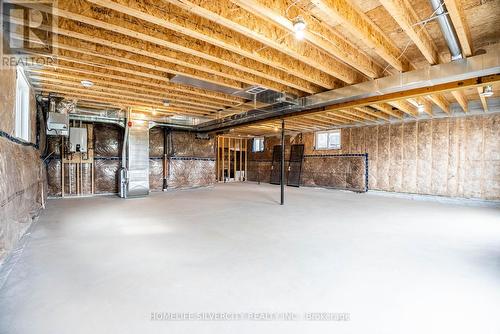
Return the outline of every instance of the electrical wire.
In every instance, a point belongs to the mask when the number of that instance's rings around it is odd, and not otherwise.
[[[417,34],[421,32],[425,27],[426,24],[432,19],[439,9],[443,6],[444,2],[441,2],[440,4],[432,13],[429,17],[418,23],[421,23],[421,27],[420,28],[417,32]],[[412,40],[410,39],[403,49],[403,50],[400,55],[395,59],[398,60],[402,57],[409,47],[412,42]],[[386,70],[392,65],[388,64],[384,69],[382,73],[384,73],[387,71],[387,73],[391,74],[391,73]]]
[[[289,11],[291,7],[295,6],[300,2],[304,0],[296,0],[288,6],[285,11],[285,17],[288,19],[292,20],[292,19],[288,17],[288,11]],[[298,7],[300,11],[301,9],[301,8],[297,6],[297,9]],[[297,17],[292,18],[294,19]]]

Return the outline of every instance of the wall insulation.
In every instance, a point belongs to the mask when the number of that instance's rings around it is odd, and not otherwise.
[[[329,152],[328,155],[318,155],[316,151],[308,150],[308,146],[313,144],[305,141],[309,138],[302,135],[293,136],[286,136],[285,160],[288,161],[290,153],[291,144],[296,144],[305,143],[305,154],[301,174],[301,186],[313,186],[360,191],[366,191],[366,157],[360,154],[356,155],[342,154],[338,152]],[[265,137],[264,152],[250,152],[248,164],[248,177],[249,181],[269,183],[271,175],[272,157],[273,146],[281,144],[279,136]],[[287,179],[288,174],[286,170],[285,176]],[[251,147],[251,140],[247,143]]]
[[[2,69],[0,73],[0,129],[1,133],[0,140],[0,262],[2,262],[6,255],[24,233],[41,210],[44,198],[47,193],[44,169],[40,156],[40,152],[36,146],[37,122],[36,102],[33,93],[30,94],[30,121],[31,127],[29,144],[18,142],[14,137],[15,125],[16,69]]]
[[[150,191],[161,191],[163,188],[163,181],[164,173],[163,175],[164,165],[164,145],[165,141],[164,136],[165,129],[160,127],[154,127],[150,129],[149,138],[149,175]]]
[[[302,181],[305,186],[311,183],[307,175],[308,170],[331,170],[333,164],[331,156],[323,159],[309,160],[308,155],[357,154],[368,153],[368,189],[398,192],[493,200],[500,200],[500,113],[461,117],[426,120],[393,124],[346,128],[341,129],[342,150],[314,150],[314,133],[305,133],[294,138],[294,143],[305,143],[305,156]],[[270,150],[280,139],[276,137],[267,137],[265,143],[266,151],[262,153],[253,153],[249,155],[249,180],[265,182],[269,182],[270,168]],[[321,175],[321,182],[312,184],[319,185],[329,182],[335,183],[333,175],[329,180]]]
[[[185,189],[189,188],[210,186],[214,185],[216,181],[215,158],[215,140],[212,136],[210,139],[197,139],[194,133],[175,131],[171,133],[171,141],[172,145],[168,169],[168,189]]]
[[[121,163],[121,151],[123,139],[123,129],[117,125],[98,123],[94,123],[93,128],[94,170],[95,194],[118,193],[118,173]],[[47,154],[51,156],[46,160],[49,196],[54,197],[61,197],[61,137],[57,136],[49,136]],[[75,189],[70,189],[70,176],[73,186],[76,182],[75,164],[70,165],[65,164],[65,195],[75,195]],[[85,195],[91,194],[91,172],[89,164],[82,164],[82,193]]]
[[[167,183],[168,189],[183,189],[196,187],[209,186],[215,184],[215,156],[214,139],[197,139],[193,133],[178,131],[170,131],[171,145],[169,156],[166,163],[167,173]],[[123,139],[123,128],[116,125],[98,123],[94,123],[94,136],[95,190],[95,194],[118,193],[118,173],[121,163],[121,151]],[[165,163],[164,158],[165,129],[161,127],[153,127],[149,133],[149,182],[151,191],[162,191],[163,185]],[[49,195],[56,197],[61,196],[60,137],[49,137],[49,153],[54,152],[47,162]],[[84,184],[84,189],[90,189],[90,170],[83,170]],[[69,194],[68,181],[69,167],[65,166],[65,193]]]

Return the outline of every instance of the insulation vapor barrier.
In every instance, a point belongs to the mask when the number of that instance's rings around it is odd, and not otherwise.
[[[94,151],[95,157],[112,158],[117,158],[121,157],[124,129],[116,125],[98,123],[94,123]]]
[[[15,243],[23,234],[30,225],[41,209],[47,192],[45,185],[45,179],[46,175],[39,156],[39,151],[32,147],[20,145],[12,142],[5,138],[0,137],[0,151],[3,157],[0,161],[0,220],[2,223],[0,227],[0,261],[6,253],[13,247]]]
[[[178,157],[186,157],[209,158],[215,158],[215,142],[214,138],[206,139],[197,139],[195,133],[174,131],[172,134],[172,155]]]
[[[305,156],[302,174],[302,184],[338,187],[339,184],[357,188],[362,174],[344,173],[345,167],[334,161],[332,155],[347,154],[368,154],[368,188],[374,190],[492,200],[500,200],[500,123],[500,113],[451,118],[445,118],[390,124],[345,128],[341,129],[341,150],[314,150],[314,133],[305,133],[294,139],[293,143],[303,143],[305,147]],[[248,175],[251,181],[269,182],[272,151],[272,147],[280,142],[277,137],[265,137],[265,151],[261,153],[249,152]],[[361,169],[357,162],[350,161],[350,172]],[[287,145],[292,143],[289,139]]]
[[[150,191],[162,191],[163,187],[164,169],[164,157],[165,129],[161,127],[154,127],[150,129],[149,134],[149,181]]]
[[[184,189],[198,187],[204,187],[213,185],[215,182],[215,159],[178,158],[171,158],[169,162],[169,170],[168,185],[169,189]]]
[[[118,172],[122,162],[118,159],[98,159],[94,161],[95,167],[95,193],[98,194],[114,193],[118,193],[119,189],[118,181]]]
[[[301,180],[301,184],[305,186],[313,186],[360,191],[366,191],[366,156],[355,156],[348,155],[344,156],[309,156],[304,158],[302,174]]]
[[[331,155],[329,156],[305,156],[300,177],[302,186],[315,186],[320,187],[351,190],[361,192],[366,191],[366,157],[363,155],[358,156],[342,155]],[[257,161],[248,161],[248,177],[249,181],[270,183],[272,162],[270,161]],[[285,181],[288,180],[288,170],[285,173]],[[284,166],[288,166],[287,159]]]
[[[164,173],[168,171],[167,180],[168,189],[185,189],[195,187],[209,186],[215,184],[215,139],[197,139],[194,133],[175,131],[171,132],[171,147],[168,161],[164,162],[165,129],[160,127],[153,127],[149,132],[149,185],[151,191],[163,191]],[[117,125],[94,123],[94,152],[95,194],[117,193],[119,189],[118,180],[118,172],[121,165],[121,155],[123,136],[123,129]],[[61,182],[60,137],[49,137],[48,144],[48,153],[53,152],[46,163],[48,175],[49,196],[61,197]],[[76,195],[76,189],[69,189],[69,181],[75,184],[76,171],[74,165],[65,165],[65,195]],[[91,194],[91,181],[90,166],[82,165],[82,172],[83,194]],[[167,170],[163,171],[166,163]]]
[[[197,139],[194,133],[174,131],[171,134],[171,140],[172,144],[170,157],[168,161],[168,175],[167,179],[168,189],[185,189],[199,187],[211,186],[215,184],[215,138],[205,139]]]
[[[95,194],[118,193],[118,173],[121,163],[120,159],[123,137],[123,129],[116,125],[95,123],[93,127],[94,169],[94,188]],[[50,154],[46,162],[49,196],[54,197],[61,197],[61,137],[57,136],[48,136],[48,154]],[[65,164],[65,168],[64,173],[65,195],[69,196],[76,195],[76,164]],[[82,178],[82,195],[88,195],[92,193],[92,172],[89,164],[82,164],[81,176]]]

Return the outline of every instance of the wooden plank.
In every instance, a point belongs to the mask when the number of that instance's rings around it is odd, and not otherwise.
[[[55,11],[60,18],[64,18],[63,22],[70,20],[85,23],[85,25],[79,24],[82,29],[87,25],[91,25],[101,31],[108,31],[107,37],[114,36],[122,41],[122,44],[133,45],[144,50],[161,50],[162,54],[169,55],[175,59],[184,59],[195,65],[205,65],[215,70],[219,67],[231,71],[236,70],[248,72],[242,77],[251,77],[257,82],[266,79],[259,84],[264,86],[268,84],[275,89],[281,90],[277,84],[309,93],[319,92],[319,87],[305,80],[295,76],[291,76],[286,72],[247,58],[243,58],[237,54],[214,46],[207,43],[205,41],[174,33],[170,30],[154,26],[150,22],[131,18],[121,13],[107,10],[86,2],[78,2],[65,0],[58,2],[58,7]],[[39,5],[30,5],[30,7],[49,12],[51,7]],[[144,46],[139,46],[140,42]]]
[[[225,139],[226,138],[222,137],[222,169],[222,181],[225,182],[225,178],[224,174],[225,168]]]
[[[467,22],[466,17],[463,6],[461,0],[443,0],[454,27],[462,49],[463,55],[467,57],[471,56],[473,52],[472,49],[472,40],[470,31]]]
[[[168,115],[184,115],[197,117],[200,116],[211,118],[216,117],[207,113],[198,112],[181,108],[171,107],[167,110],[165,107],[146,103],[140,101],[136,101],[132,99],[124,99],[120,97],[104,97],[99,94],[89,93],[83,93],[78,91],[74,91],[62,88],[58,88],[55,84],[49,87],[42,87],[35,85],[35,91],[44,94],[52,93],[56,96],[61,96],[72,99],[83,100],[98,101],[110,103],[123,108],[128,106],[147,107],[157,110],[158,113]]]
[[[248,163],[248,140],[245,140],[245,168],[244,181],[247,181]]]
[[[234,18],[240,13],[232,11],[236,6],[230,8],[218,2],[204,2],[208,6],[218,6],[221,15],[186,1],[180,2],[176,1],[175,5],[183,7],[179,8],[169,3],[163,3],[160,9],[152,0],[144,0],[140,3],[124,0],[90,0],[90,2],[127,14],[146,21],[209,43],[281,70],[287,71],[291,74],[325,88],[332,89],[336,87],[335,82],[332,77],[313,67],[283,54],[271,48],[263,48],[264,44],[260,41],[253,40],[256,36],[254,30],[246,37],[240,28],[237,34],[228,34],[226,29],[221,26],[236,28],[229,19],[222,16],[224,14]],[[259,31],[258,27],[252,27]],[[199,15],[194,17],[193,13]],[[211,20],[216,20],[216,24]]]
[[[407,0],[380,0],[380,2],[410,38],[430,64],[436,64],[440,61],[436,45],[426,29],[420,25],[414,25],[420,21],[420,20],[413,7]]]
[[[388,101],[387,103],[400,110],[409,115],[413,117],[418,117],[418,113],[417,109],[413,105],[408,102],[404,100],[398,100],[394,101]]]
[[[361,118],[365,120],[372,121],[377,121],[377,118],[367,114],[354,109],[348,108],[344,108],[346,109],[342,109],[342,112],[347,114]]]
[[[195,98],[201,101],[212,101],[226,106],[230,106],[241,103],[243,99],[220,93],[197,88],[169,83],[167,78],[164,77],[159,80],[137,73],[124,72],[120,67],[99,67],[88,64],[81,64],[70,60],[66,61],[59,59],[57,65],[45,65],[41,71],[45,73],[44,71],[50,71],[54,73],[73,73],[84,78],[93,77],[102,78],[111,79],[133,83],[163,91],[167,94],[181,94]],[[32,70],[36,71],[37,67]]]
[[[46,70],[42,70],[33,68],[27,68],[25,71],[31,79],[44,76],[48,79],[51,78],[59,79],[59,78],[72,80],[74,82],[79,83],[83,80],[89,80],[93,82],[109,88],[115,88],[126,89],[127,91],[136,92],[147,95],[152,95],[159,96],[159,88],[153,89],[154,86],[138,85],[134,85],[130,84],[125,81],[117,81],[97,76],[91,76],[73,75],[66,72],[58,72]],[[164,94],[163,97],[170,100],[175,100],[189,104],[200,106],[208,106],[217,109],[221,109],[226,106],[225,104],[208,99],[192,96],[185,94],[180,94],[175,92],[169,92]]]
[[[484,87],[477,87],[477,89],[479,96],[483,109],[484,112],[488,112],[488,106],[487,102],[486,97],[482,96],[483,88]]]
[[[234,147],[234,151],[233,166],[234,180],[236,183],[236,179],[237,163],[237,158],[236,160],[237,155],[237,151],[236,146],[237,140],[235,139],[233,139]]]
[[[402,119],[404,114],[400,111],[398,110],[394,110],[392,106],[386,103],[378,103],[380,104],[375,104],[369,105],[372,107],[389,115],[395,117],[399,119]]]
[[[289,6],[288,2],[276,0],[230,0],[235,4],[256,15],[283,28],[292,33],[294,32],[292,20],[282,15],[286,12],[288,17],[297,17],[299,14],[307,23],[307,28],[304,33],[304,38],[313,45],[339,59],[369,77],[374,78],[382,76],[382,70],[381,66],[351,43],[345,38],[324,26],[313,17],[304,11],[300,11],[297,6]]]
[[[61,87],[66,87],[79,90],[83,92],[87,92],[92,91],[98,93],[103,93],[103,95],[107,95],[121,97],[133,97],[134,99],[156,104],[159,105],[163,105],[164,97],[158,95],[154,96],[150,94],[145,94],[128,90],[124,91],[123,89],[109,87],[94,83],[94,86],[87,88],[82,88],[81,83],[79,82],[72,81],[48,77],[30,76],[31,79],[38,83],[55,84]],[[205,112],[213,112],[221,108],[213,106],[200,104],[191,104],[188,102],[180,101],[174,98],[169,98],[170,105],[174,107],[183,107]]]
[[[321,108],[288,112],[286,116],[280,115],[272,116],[262,120],[249,121],[235,126],[230,126],[234,128],[251,124],[266,122],[273,120],[320,112],[336,112],[343,109],[382,103],[388,103],[392,101],[397,101],[439,93],[450,92],[459,89],[482,86],[495,83],[500,81],[500,74],[495,74],[493,75],[489,75],[435,85],[434,86],[409,89],[405,91],[390,93],[382,95],[363,98],[353,101],[338,103],[334,105]]]
[[[432,94],[427,96],[428,98],[442,110],[446,113],[448,114],[450,113],[449,102],[440,94]]]
[[[353,122],[360,122],[365,124],[367,123],[365,119],[355,116],[346,114],[341,110],[337,110],[333,111],[327,111],[325,114],[329,117],[333,116],[334,117],[338,119],[347,120]]]
[[[178,0],[166,0],[209,20],[213,21],[227,28],[231,29],[262,43],[268,47],[285,54],[297,60],[329,75],[334,78],[338,78],[343,81],[350,84],[363,81],[363,77],[344,64],[306,43],[297,43],[295,37],[286,31],[278,28],[274,25],[254,14],[243,9],[237,5],[216,1],[194,0],[183,0],[180,6]],[[324,87],[332,89],[334,87]]]
[[[379,27],[360,9],[352,2],[347,0],[311,0],[310,3],[317,7],[312,9],[315,15],[323,18],[327,23],[331,18],[340,24],[363,43],[367,45],[398,71],[405,71],[409,70],[409,63],[404,56],[401,56],[401,51]]]
[[[243,148],[242,139],[239,139],[239,153],[240,151],[239,158],[239,181],[242,182],[242,174],[243,176],[242,169],[242,159],[243,151],[242,146]]]
[[[455,91],[453,91],[451,92],[453,96],[460,106],[465,113],[466,113],[469,111],[468,106],[468,100],[463,91],[459,90]]]
[[[375,109],[375,110],[368,107],[355,107],[354,109],[374,117],[384,120],[389,120],[389,117],[382,113],[377,109]]]
[[[424,111],[426,113],[430,116],[432,117],[433,115],[432,110],[432,106],[431,102],[424,97],[417,97],[415,99],[418,104],[423,105]]]
[[[79,25],[71,21],[60,18],[57,31],[59,35],[55,40],[51,42],[52,46],[57,49],[57,55],[66,55],[68,51],[77,52],[85,55],[78,58],[94,61],[98,58],[104,58],[119,63],[126,63],[135,66],[168,73],[174,75],[182,75],[220,85],[237,89],[243,89],[243,84],[242,79],[245,75],[232,69],[221,70],[220,66],[214,68],[208,64],[191,64],[183,60],[187,55],[178,59],[173,56],[168,56],[147,51],[149,49],[155,48],[155,46],[144,46],[137,48],[126,44],[122,44],[113,39],[114,35],[89,26]],[[41,31],[50,31],[52,27],[45,25],[37,27]],[[25,36],[16,35],[14,37],[26,39]],[[139,45],[144,42],[138,40],[134,42]],[[156,47],[157,52],[167,52]],[[75,40],[74,37],[81,39],[81,41]],[[105,38],[95,37],[104,35]],[[15,19],[9,19],[14,23]],[[119,36],[114,38],[120,40]]]

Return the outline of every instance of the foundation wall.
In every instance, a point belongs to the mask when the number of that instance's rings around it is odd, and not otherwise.
[[[39,148],[44,148],[37,145],[37,111],[34,93],[30,94],[30,137],[28,142],[18,141],[15,136],[16,69],[1,69],[0,74],[0,179],[0,264],[40,212],[47,192],[46,187],[46,178]]]
[[[305,156],[302,180],[304,185],[311,185],[311,179],[307,175],[308,169],[322,171],[326,174],[335,169],[335,163],[326,155],[339,154],[368,154],[368,183],[369,189],[397,192],[492,200],[500,200],[500,113],[419,121],[392,124],[341,129],[341,150],[314,150],[314,133],[305,133],[292,138],[287,138],[287,146],[291,143],[303,143],[305,147]],[[249,153],[249,180],[254,181],[269,182],[273,145],[279,144],[279,137],[266,137],[265,142],[266,150],[262,153]],[[336,184],[335,176],[322,175],[319,182],[312,182],[313,185]],[[309,159],[311,155],[320,155],[326,158]]]

